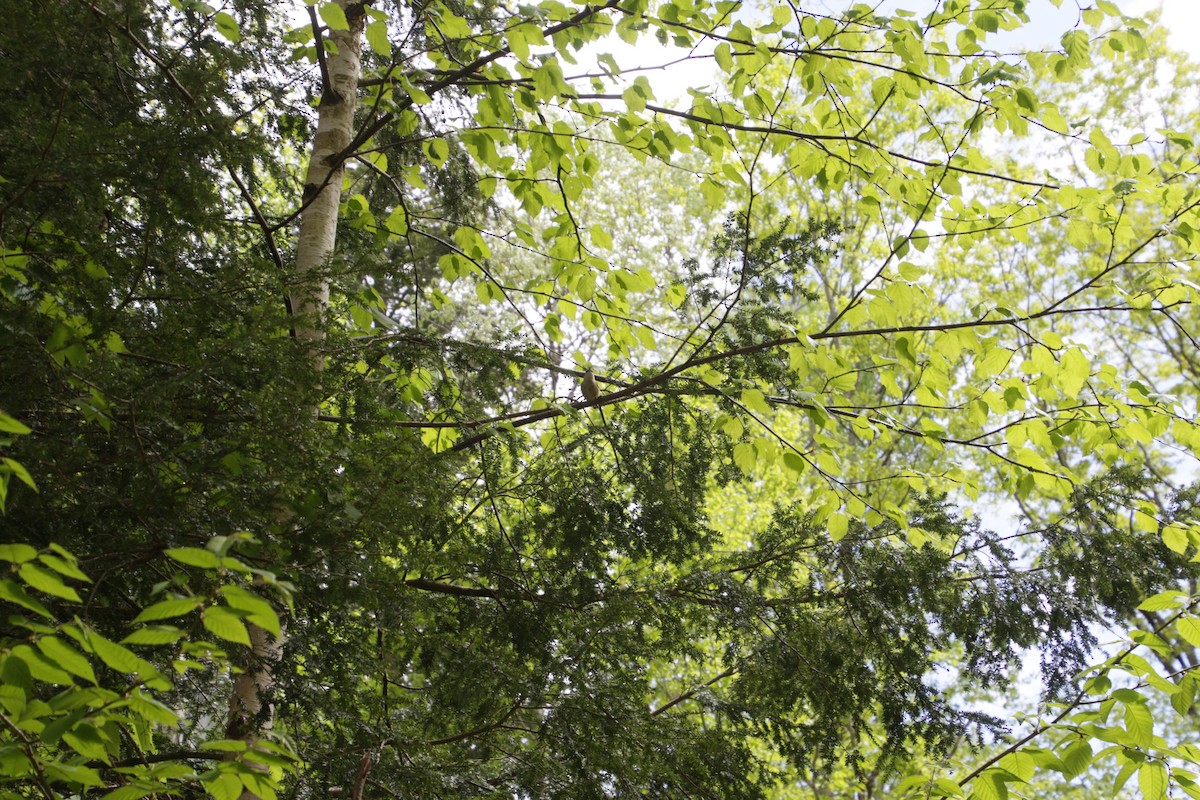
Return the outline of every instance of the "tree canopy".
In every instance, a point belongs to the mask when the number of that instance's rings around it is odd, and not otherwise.
[[[944,0],[912,11],[700,0],[348,2],[0,0],[0,326],[0,798],[588,798],[1009,797],[1101,774],[1149,799],[1200,794],[1200,748],[1188,742],[1195,693],[1198,412],[1196,263],[1200,242],[1195,65],[1166,47],[1162,29],[1100,0],[1049,46],[1018,49],[1037,12],[1026,0]],[[996,711],[1028,659],[1040,664],[1037,710],[1022,718]],[[682,72],[692,86],[675,98],[658,74]],[[590,369],[599,397],[578,388]]]

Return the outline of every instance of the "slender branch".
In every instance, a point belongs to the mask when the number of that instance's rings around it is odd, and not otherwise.
[[[56,795],[46,782],[43,765],[34,752],[33,743],[23,730],[17,725],[4,713],[0,711],[0,722],[14,734],[20,741],[22,750],[34,768],[35,773],[34,782],[46,800],[56,800]]]
[[[336,99],[337,94],[332,85],[328,69],[321,26],[318,19],[315,5],[308,5],[307,10],[311,23],[314,39],[314,44],[320,72],[322,85],[322,98],[329,96]]]
[[[1028,734],[985,761],[957,782],[963,786],[1006,756],[1017,751],[1035,738],[1051,730],[1083,703],[1087,693],[1085,689],[1081,689],[1074,699],[1069,703],[1049,722],[1037,726]],[[1107,662],[1109,666],[1116,666],[1143,645],[1132,643]],[[1165,620],[1153,632],[1156,636],[1190,610],[1192,603],[1186,608]]]
[[[397,113],[411,108],[415,102],[410,96],[396,102],[396,110],[384,114],[362,129],[344,149],[329,157],[329,165],[334,169],[350,157],[365,143],[394,120]],[[476,59],[459,69],[448,73],[443,77],[424,86],[423,91],[430,97],[456,84],[463,79],[477,72],[489,64],[512,53],[509,47],[501,47]],[[568,19],[544,28],[541,34],[548,39],[557,33],[575,27],[602,12],[617,7],[618,0],[608,0],[603,5],[586,6]]]
[[[883,153],[901,161],[929,168],[934,168],[1042,189],[1055,189],[1060,188],[1055,184],[1029,180],[957,166],[948,162],[938,162],[924,159],[889,149],[858,135],[844,134],[811,134],[771,125],[753,125],[712,119],[688,112],[650,104],[646,104],[645,108],[656,113],[706,125],[716,126],[722,129],[786,137],[809,142],[834,142],[856,144]],[[575,95],[575,99],[622,100],[620,95],[587,93]]]
[[[701,690],[712,686],[722,680],[735,674],[738,671],[733,667],[729,667],[714,677],[699,686],[681,693],[660,707],[650,712],[651,717],[659,715],[673,707],[693,697]]]
[[[520,709],[524,702],[524,697],[518,697],[513,706],[496,722],[486,724],[471,730],[438,739],[424,741],[425,746],[435,746],[453,743],[478,736],[500,727]]]

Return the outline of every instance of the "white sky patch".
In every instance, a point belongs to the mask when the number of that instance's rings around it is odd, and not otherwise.
[[[1185,52],[1194,60],[1200,61],[1200,35],[1200,4],[1193,0],[1127,0],[1119,5],[1127,14],[1144,14],[1155,8],[1161,8],[1162,13],[1161,24],[1168,30],[1168,39],[1172,48]]]
[[[648,78],[658,103],[669,105],[685,101],[690,89],[715,91],[719,81],[716,65],[711,55],[713,43],[705,41],[692,50],[661,46],[649,37],[632,46],[614,36],[590,45],[576,55],[578,66],[564,65],[566,74],[601,71],[596,60],[601,54],[610,54],[622,69],[622,84],[641,76]],[[1057,9],[1050,0],[1032,0],[1029,6],[1030,23],[1015,31],[997,33],[988,38],[986,48],[1003,52],[1016,52],[1027,49],[1045,49],[1057,47],[1063,33],[1082,24],[1080,8],[1090,5],[1083,0],[1064,0]],[[1170,45],[1200,63],[1200,0],[1115,0],[1123,12],[1131,16],[1140,16],[1161,8],[1161,23],[1168,31]],[[907,9],[919,15],[927,14],[934,6],[934,0],[879,0],[875,5],[880,13],[893,13],[900,9]],[[851,3],[838,0],[823,0],[807,8],[818,13],[839,14]]]

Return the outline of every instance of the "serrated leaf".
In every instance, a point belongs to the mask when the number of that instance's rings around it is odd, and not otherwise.
[[[1008,794],[1006,785],[994,771],[986,771],[971,784],[971,797],[980,800],[1007,800]]]
[[[976,376],[981,379],[989,378],[998,374],[1006,368],[1013,355],[1012,351],[1002,347],[996,347],[986,353],[983,358],[976,362]]]
[[[1190,674],[1181,678],[1178,683],[1179,691],[1170,696],[1170,702],[1175,711],[1182,717],[1187,717],[1194,703],[1196,694],[1196,679]]]
[[[961,797],[964,793],[962,787],[954,780],[947,778],[936,778],[933,783],[934,794],[938,796],[951,797]]]
[[[318,12],[321,18],[330,29],[337,30],[349,30],[349,24],[344,11],[340,6],[333,2],[325,2],[321,4]]]
[[[764,393],[758,389],[752,388],[741,392],[740,399],[741,403],[751,411],[758,414],[767,415],[771,414],[771,407],[767,402]]]
[[[13,649],[13,654],[19,657],[29,668],[33,678],[46,683],[63,686],[75,686],[75,680],[70,673],[40,651],[27,644],[21,644]]]
[[[226,773],[222,773],[211,779],[202,780],[202,785],[215,800],[238,800],[243,790],[243,784],[236,776]]]
[[[31,433],[31,429],[22,423],[7,414],[0,412],[0,432],[9,433],[20,435],[26,435]],[[0,255],[0,263],[3,263],[4,258]]]
[[[227,585],[221,587],[220,591],[225,597],[230,606],[248,614],[247,618],[255,624],[271,632],[278,638],[282,633],[277,613],[268,601],[244,588],[236,586]]]
[[[1166,797],[1167,779],[1167,773],[1165,768],[1159,761],[1149,761],[1142,764],[1138,770],[1138,782],[1143,800],[1161,800]]]
[[[1178,608],[1182,606],[1185,598],[1182,592],[1178,590],[1167,590],[1153,595],[1142,602],[1138,607],[1139,610],[1148,611],[1160,611],[1170,609]]]
[[[176,643],[184,634],[183,630],[170,626],[147,626],[133,632],[120,641],[122,645],[146,645],[157,646]]]
[[[1089,740],[1081,739],[1074,742],[1061,753],[1060,760],[1064,769],[1063,774],[1067,780],[1071,780],[1084,772],[1092,762],[1094,753]]]
[[[41,592],[81,604],[82,599],[74,589],[68,586],[54,573],[44,569],[33,562],[26,562],[20,566],[18,574],[25,583]]]
[[[43,636],[37,640],[37,645],[44,655],[70,673],[86,680],[93,684],[98,683],[90,663],[84,655],[62,640],[52,636]]]
[[[250,646],[251,642],[242,617],[226,607],[215,606],[207,608],[203,613],[202,620],[204,627],[220,639]]]
[[[841,540],[847,534],[849,526],[849,516],[843,513],[834,513],[829,518],[827,524],[829,533],[832,541],[837,542]]]
[[[109,763],[109,755],[103,738],[97,728],[85,722],[80,722],[71,729],[63,732],[62,740],[78,753],[86,758]]]
[[[30,474],[23,464],[11,458],[5,457],[0,460],[6,468],[27,486],[36,491],[37,487],[35,482]]]
[[[10,580],[0,580],[0,600],[5,600],[47,618],[53,619],[53,615],[38,601],[26,593],[20,585]]]
[[[733,459],[735,463],[744,473],[748,475],[752,474],[757,461],[757,451],[753,444],[749,443],[739,443],[733,447]]]
[[[87,635],[87,642],[97,657],[112,669],[120,673],[133,674],[138,672],[141,661],[134,653],[97,633],[89,629]]]
[[[155,603],[140,612],[134,620],[135,623],[175,618],[189,614],[197,609],[205,600],[200,597],[184,597],[182,598],[172,598]]]
[[[1153,742],[1153,717],[1149,708],[1144,703],[1125,703],[1124,720],[1125,727],[1133,743],[1143,748],[1149,748]]]
[[[1162,530],[1162,538],[1165,545],[1174,552],[1179,554],[1183,554],[1187,551],[1189,540],[1186,530],[1174,525],[1165,525]]]
[[[176,562],[186,565],[209,569],[219,567],[222,559],[217,554],[205,549],[192,547],[167,549],[164,554]]]
[[[1200,647],[1200,620],[1193,616],[1187,615],[1178,619],[1176,623],[1176,629],[1181,636],[1190,644],[1196,647]]]
[[[75,564],[63,558],[49,554],[43,554],[37,557],[39,561],[57,572],[72,579],[90,583],[91,581]]]
[[[224,739],[222,740],[214,740],[202,743],[199,747],[203,750],[210,750],[220,752],[243,752],[247,750],[248,746],[247,742],[243,740],[231,739]]]
[[[131,711],[152,722],[169,727],[173,727],[178,724],[178,715],[171,709],[161,702],[149,696],[139,688],[134,690],[130,695],[126,705]]]
[[[30,545],[24,544],[0,544],[0,561],[6,561],[16,563],[22,563],[30,561],[37,557],[38,551]]]
[[[385,58],[391,57],[391,45],[387,33],[387,25],[385,21],[380,20],[366,24],[365,35],[369,45],[374,52]]]
[[[104,782],[97,771],[93,768],[79,764],[68,764],[62,761],[58,761],[46,764],[46,774],[56,780],[66,781],[80,784],[84,786],[103,786]]]
[[[1025,753],[1019,751],[1003,756],[998,765],[1005,770],[1024,782],[1030,781],[1036,769],[1036,764],[1033,757]]]

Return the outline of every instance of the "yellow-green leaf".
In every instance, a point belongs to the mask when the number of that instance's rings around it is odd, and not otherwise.
[[[206,608],[202,616],[203,626],[220,639],[250,646],[249,636],[241,616],[223,605]]]
[[[19,568],[19,575],[26,584],[41,592],[78,603],[83,601],[75,590],[63,583],[59,576],[31,562],[26,562]]]
[[[1165,768],[1159,761],[1149,761],[1142,764],[1138,770],[1138,781],[1143,800],[1161,800],[1166,797],[1167,781],[1167,773]]]
[[[321,4],[319,11],[320,18],[332,29],[337,30],[349,30],[349,25],[344,10],[334,2],[326,2]]]

